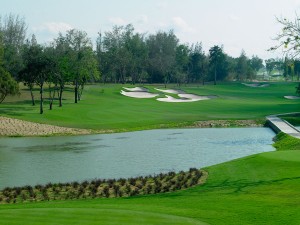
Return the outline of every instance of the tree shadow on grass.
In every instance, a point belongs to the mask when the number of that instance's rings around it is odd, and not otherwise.
[[[207,187],[212,188],[219,188],[234,189],[232,193],[233,194],[240,193],[244,193],[248,192],[244,189],[251,187],[256,187],[266,185],[278,184],[278,183],[286,181],[299,180],[300,180],[300,176],[296,177],[294,177],[278,179],[270,180],[251,181],[244,179],[237,180],[235,181],[231,181],[228,179],[225,180],[218,184],[214,185],[207,185]]]
[[[22,116],[26,113],[24,112],[28,112],[32,111],[32,108],[30,107],[34,107],[36,106],[31,106],[31,101],[25,100],[24,101],[14,102],[8,102],[2,105],[0,105],[0,115],[6,116],[4,115],[13,116]],[[27,105],[23,107],[20,105],[23,105],[25,104]],[[37,109],[38,111],[38,108]]]

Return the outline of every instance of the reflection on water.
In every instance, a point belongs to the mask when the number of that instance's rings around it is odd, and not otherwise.
[[[273,150],[272,144],[273,132],[267,128],[203,128],[201,129],[177,129],[155,130],[125,133],[63,137],[17,138],[0,138],[0,187],[42,184],[50,182],[60,182],[81,181],[86,179],[103,178],[116,178],[155,174],[162,172],[186,170],[192,167],[201,168],[249,155]]]

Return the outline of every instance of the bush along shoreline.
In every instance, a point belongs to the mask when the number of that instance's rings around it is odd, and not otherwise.
[[[123,178],[117,179],[97,179],[89,181],[64,183],[60,183],[41,185],[17,187],[12,187],[14,188],[7,187],[0,191],[0,204],[31,202],[44,201],[77,199],[106,198],[124,197],[171,192],[184,189],[204,183],[207,177],[207,172],[194,168],[190,168],[188,172],[181,171],[177,173],[173,172],[151,176],[139,177],[124,179]]]

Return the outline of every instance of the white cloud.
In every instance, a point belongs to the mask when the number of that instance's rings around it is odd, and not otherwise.
[[[188,32],[193,33],[197,30],[195,29],[187,24],[187,23],[183,18],[179,17],[173,17],[172,20],[172,22],[175,27],[176,28],[183,32]]]
[[[35,32],[48,32],[58,34],[56,33],[62,32],[66,32],[66,31],[74,28],[69,24],[62,22],[46,22],[48,23],[43,23],[43,24],[37,27],[34,27],[33,30]]]
[[[122,19],[124,18],[118,17],[111,17],[108,19],[109,21],[110,22],[114,25],[119,25],[117,26],[126,25],[127,24],[126,20]]]

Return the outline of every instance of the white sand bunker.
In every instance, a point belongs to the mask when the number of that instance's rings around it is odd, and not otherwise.
[[[300,99],[300,96],[284,96],[284,98],[289,99]]]
[[[122,88],[128,91],[135,92],[148,92],[148,89],[147,89],[143,87],[138,87],[130,88],[124,87]]]
[[[181,90],[169,89],[162,89],[154,88],[154,89],[159,91],[162,92],[172,94],[184,94],[185,92]]]
[[[158,96],[158,94],[148,93],[150,92],[134,91],[128,92],[121,90],[121,92],[120,93],[125,96],[135,98],[153,98],[157,96]]]
[[[269,86],[269,84],[265,84],[253,83],[252,84],[242,83],[244,85],[250,87],[265,87]]]
[[[166,98],[157,98],[158,101],[165,102],[193,102],[203,100],[207,100],[212,99],[218,97],[216,96],[200,96],[192,94],[179,94],[177,95],[181,98],[179,99],[178,99],[168,95],[166,95]]]
[[[216,98],[218,97],[213,95],[207,96],[201,96],[193,94],[178,94],[179,97],[187,99],[198,100],[207,100]]]

